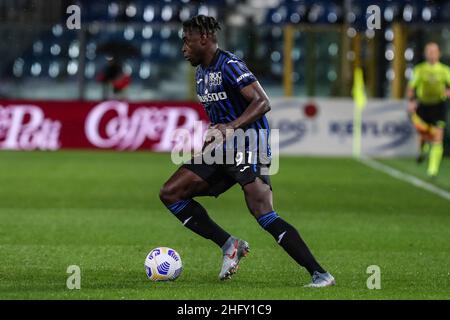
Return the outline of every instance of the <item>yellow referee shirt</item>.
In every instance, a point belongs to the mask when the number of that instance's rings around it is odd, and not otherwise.
[[[417,99],[421,103],[427,105],[436,104],[446,100],[447,97],[445,88],[450,87],[450,68],[446,65],[439,62],[434,64],[431,64],[427,62],[424,62],[417,65],[414,69],[412,78],[409,83],[410,87],[416,90]]]

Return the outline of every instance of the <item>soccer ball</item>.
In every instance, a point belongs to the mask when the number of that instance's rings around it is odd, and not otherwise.
[[[159,247],[152,250],[147,256],[144,263],[145,267],[146,273],[149,279],[153,281],[162,281],[173,280],[177,279],[180,275],[182,271],[182,264],[180,255],[173,249],[166,247]]]

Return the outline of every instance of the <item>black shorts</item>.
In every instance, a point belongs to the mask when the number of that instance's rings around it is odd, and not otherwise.
[[[270,177],[269,179],[268,170],[271,164],[254,164],[243,162],[239,164],[236,163],[232,164],[208,164],[203,162],[196,164],[192,158],[191,163],[183,163],[182,167],[187,169],[193,172],[207,182],[211,186],[206,195],[217,197],[229,189],[237,183],[242,187],[253,182],[259,177],[263,182],[271,187]]]
[[[439,127],[444,128],[446,121],[446,102],[444,101],[438,104],[426,105],[421,103],[418,107],[416,112],[419,117],[425,122],[430,125]]]

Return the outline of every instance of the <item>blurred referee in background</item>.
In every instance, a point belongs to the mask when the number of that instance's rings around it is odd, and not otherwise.
[[[412,121],[419,135],[420,151],[416,162],[421,163],[429,156],[427,175],[431,178],[436,177],[439,171],[440,164],[443,154],[443,140],[446,121],[446,102],[450,95],[450,69],[447,65],[440,63],[440,50],[438,44],[431,42],[425,46],[425,55],[426,61],[419,64],[414,68],[413,76],[408,85],[407,94],[407,98],[409,99],[408,108]]]

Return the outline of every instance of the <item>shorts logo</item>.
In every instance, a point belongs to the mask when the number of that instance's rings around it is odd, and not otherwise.
[[[209,82],[210,86],[217,86],[221,85],[222,81],[222,76],[221,72],[212,72],[210,73],[209,74]]]

